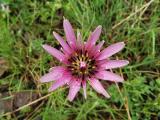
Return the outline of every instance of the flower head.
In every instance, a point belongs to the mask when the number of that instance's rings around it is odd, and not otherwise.
[[[54,37],[56,38],[62,47],[62,49],[58,50],[48,45],[43,45],[43,48],[50,54],[60,61],[62,64],[61,66],[57,66],[52,68],[49,73],[48,73],[41,77],[40,81],[42,82],[46,82],[55,81],[51,87],[50,86],[49,91],[53,91],[59,87],[60,87],[67,84],[69,87],[69,91],[68,98],[71,102],[73,100],[78,92],[82,86],[84,93],[84,97],[86,98],[87,97],[86,92],[86,82],[89,81],[89,84],[99,93],[103,95],[108,98],[110,97],[110,96],[103,87],[99,80],[105,80],[117,82],[123,82],[123,78],[110,71],[111,69],[126,66],[129,62],[126,60],[110,60],[109,57],[118,52],[125,46],[124,42],[120,42],[113,44],[106,48],[102,50],[101,49],[104,43],[104,41],[99,42],[99,44],[96,44],[96,42],[99,38],[101,31],[102,27],[98,26],[90,35],[86,43],[82,43],[82,38],[80,33],[79,32],[76,39],[76,37],[72,27],[70,23],[67,19],[64,19],[63,24],[64,30],[66,37],[66,41],[58,34],[55,32],[53,32]]]

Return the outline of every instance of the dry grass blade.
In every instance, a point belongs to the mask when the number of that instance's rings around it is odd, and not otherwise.
[[[146,10],[151,4],[151,3],[155,1],[153,0],[150,1],[142,6],[142,7],[138,9],[133,13],[132,13],[127,17],[118,23],[113,26],[112,29],[113,30],[114,29],[123,23],[128,20],[133,16],[136,15],[136,14],[144,9]]]

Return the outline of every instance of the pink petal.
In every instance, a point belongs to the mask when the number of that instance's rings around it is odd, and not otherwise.
[[[88,40],[86,44],[86,49],[90,49],[94,44],[95,46],[96,41],[99,39],[100,35],[101,34],[102,26],[99,25],[91,34],[88,39]]]
[[[129,64],[129,61],[125,60],[106,60],[105,62],[100,65],[100,67],[104,68],[105,69],[111,69],[125,66]]]
[[[96,78],[104,80],[107,80],[117,82],[122,82],[125,80],[123,78],[116,74],[108,71],[101,71],[96,74]]]
[[[50,54],[56,58],[60,61],[63,61],[65,58],[64,54],[62,53],[58,50],[48,45],[43,45],[43,48]]]
[[[114,44],[113,44],[108,47],[101,52],[97,59],[100,60],[106,59],[107,58],[118,52],[123,48],[124,48],[125,45],[124,42],[119,42]]]
[[[64,19],[63,24],[64,29],[66,36],[67,41],[70,46],[70,47],[75,48],[76,46],[76,39],[74,31],[70,23],[67,19]]]
[[[55,32],[53,32],[54,37],[56,38],[66,52],[70,54],[72,53],[72,50],[64,40],[60,35]]]
[[[102,85],[99,81],[100,80],[94,79],[96,78],[92,78],[88,81],[90,81],[90,84],[93,88],[94,89],[99,93],[103,95],[107,98],[111,97],[110,96],[106,91]]]
[[[55,90],[60,87],[70,82],[71,77],[67,76],[64,76],[54,82],[53,84],[49,89],[50,92]]]
[[[69,93],[67,97],[69,101],[73,101],[73,100],[80,89],[81,85],[81,82],[77,80],[73,80],[73,81],[70,85]]]
[[[86,80],[84,80],[83,79],[82,84],[84,95],[85,100],[87,98],[86,89]]]
[[[43,48],[50,54],[56,58],[61,61],[63,61],[65,58],[64,54],[62,53],[58,50],[48,45],[43,45]]]
[[[40,78],[40,82],[44,83],[42,82],[48,82],[59,79],[60,78],[61,78],[65,69],[64,67],[58,66],[53,68],[52,67],[51,71]]]

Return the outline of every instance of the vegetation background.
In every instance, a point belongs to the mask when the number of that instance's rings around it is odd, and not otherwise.
[[[154,120],[160,119],[160,0],[0,0],[0,99],[0,120],[22,120],[26,119],[31,120],[70,120],[74,119],[81,120]],[[76,30],[82,32],[84,42],[91,31],[98,25],[102,25],[103,29],[100,40],[105,40],[105,47],[115,42],[124,41],[126,44],[126,48],[115,56],[116,59],[127,59],[131,62],[128,66],[122,69],[117,69],[116,72],[124,76],[125,80],[124,84],[118,84],[107,82],[103,82],[106,89],[110,94],[111,98],[107,99],[96,93],[88,84],[87,89],[87,93],[88,97],[86,101],[82,95],[82,90],[72,103],[66,100],[66,97],[68,93],[68,88],[64,87],[59,89],[49,94],[47,90],[50,84],[40,84],[39,79],[42,75],[46,73],[50,67],[60,64],[42,49],[42,44],[47,43],[57,48],[61,47],[52,35],[53,30],[63,35],[64,33],[62,26],[63,17],[68,18]]]

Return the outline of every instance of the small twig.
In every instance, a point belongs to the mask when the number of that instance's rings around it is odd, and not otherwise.
[[[29,120],[29,118],[30,118],[34,115],[35,111],[38,111],[40,107],[45,103],[43,102],[35,108],[35,109],[24,119]]]
[[[25,105],[11,112],[10,112],[0,115],[0,117],[9,115],[16,112],[21,110],[25,108],[38,102],[48,97],[52,94],[54,93],[50,93],[38,99],[36,99],[36,100]]]
[[[151,71],[147,71],[139,70],[139,72],[143,73],[147,73],[151,74],[160,75],[160,72],[156,71],[158,72]]]
[[[127,113],[128,119],[128,120],[132,120],[131,117],[129,109],[128,105],[129,107],[128,102],[128,101],[127,97],[123,98],[123,96],[119,87],[117,83],[115,81],[116,86],[121,97],[123,101],[124,103],[125,101],[125,105],[124,105]],[[122,72],[121,68],[120,70],[120,73],[123,78],[124,78]],[[116,57],[116,60],[118,60],[118,57]]]
[[[133,13],[131,14],[127,17],[118,23],[113,26],[112,29],[113,30],[114,29],[123,23],[128,20],[133,16],[142,10],[146,8],[148,8],[148,6],[155,0],[151,0],[151,1],[145,4],[140,8]]]
[[[130,114],[128,104],[128,100],[126,96],[125,98],[125,102],[126,102],[125,106],[127,113],[128,116],[128,120],[132,120]]]

